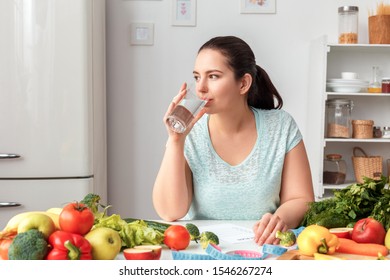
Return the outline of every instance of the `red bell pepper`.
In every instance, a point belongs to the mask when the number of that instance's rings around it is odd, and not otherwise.
[[[60,231],[56,231],[50,235],[48,241],[52,248],[47,257],[48,260],[92,260],[92,248],[88,240],[82,236],[78,234],[71,233],[58,230]]]

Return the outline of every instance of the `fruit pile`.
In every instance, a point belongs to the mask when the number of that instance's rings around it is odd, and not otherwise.
[[[122,241],[118,232],[110,228],[101,227],[93,229],[95,218],[94,214],[84,203],[77,202],[67,204],[64,208],[51,208],[46,211],[24,212],[16,215],[10,219],[4,229],[0,234],[0,259],[5,260],[92,260],[110,260],[115,258],[122,248]]]
[[[163,244],[173,250],[185,250],[191,241],[199,242],[204,249],[209,243],[218,245],[219,241],[217,236],[209,231],[200,233],[198,228],[193,224],[186,224],[186,226],[129,218],[122,219],[118,214],[107,215],[106,211],[109,206],[100,205],[100,196],[92,193],[86,196],[79,202],[68,203],[64,208],[51,208],[45,211],[24,212],[16,215],[9,220],[5,228],[0,233],[0,260],[113,260],[122,251],[125,258],[131,260],[155,260],[160,259]],[[103,208],[102,212],[99,207]]]

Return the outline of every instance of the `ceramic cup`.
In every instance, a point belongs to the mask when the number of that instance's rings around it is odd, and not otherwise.
[[[344,79],[356,79],[358,78],[358,74],[354,72],[342,72],[341,74],[341,78]]]

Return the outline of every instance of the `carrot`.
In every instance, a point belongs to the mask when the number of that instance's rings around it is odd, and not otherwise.
[[[339,245],[336,249],[336,252],[350,254],[354,254],[361,255],[378,257],[378,253],[383,254],[381,255],[386,256],[390,253],[386,246],[380,244],[368,243],[358,243],[350,239],[344,238],[339,238]]]

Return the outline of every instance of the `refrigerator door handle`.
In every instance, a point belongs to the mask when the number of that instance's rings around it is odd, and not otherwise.
[[[20,158],[20,155],[16,154],[6,153],[0,153],[0,159],[9,159]]]
[[[16,202],[0,202],[0,208],[3,207],[14,207],[21,206],[21,204]]]

